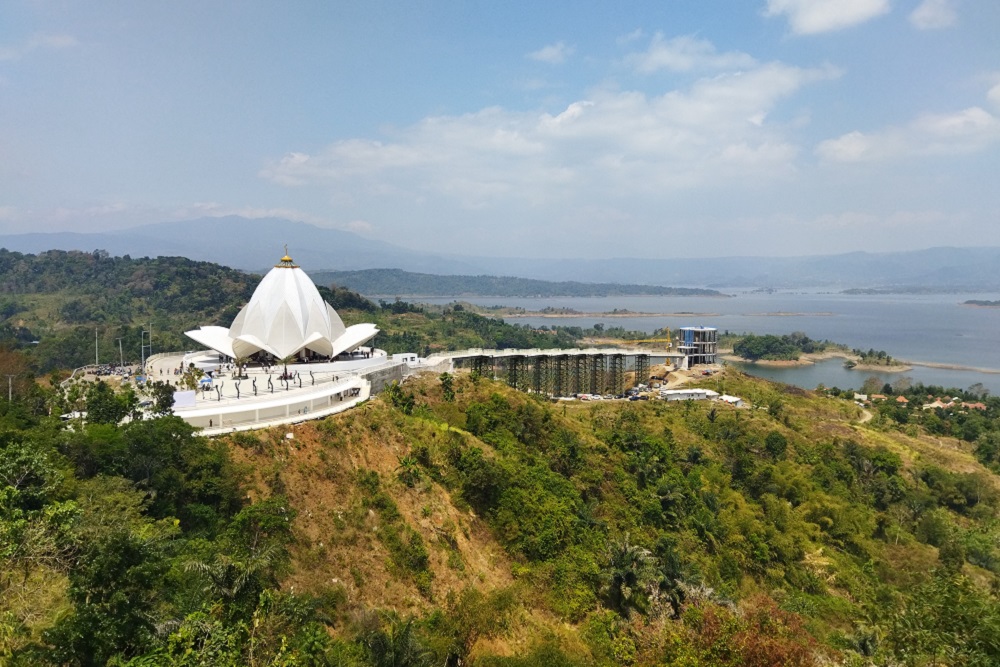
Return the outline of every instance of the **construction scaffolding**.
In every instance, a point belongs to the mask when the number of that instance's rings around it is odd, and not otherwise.
[[[560,354],[544,350],[514,350],[508,351],[497,351],[496,355],[483,354],[466,356],[462,361],[462,365],[486,378],[501,379],[514,389],[551,396],[571,396],[581,393],[621,395],[626,387],[626,370],[635,370],[636,383],[647,381],[649,375],[650,357],[646,354],[631,354],[610,350],[606,353],[589,351]]]
[[[558,396],[568,396],[578,392],[573,388],[571,358],[567,355],[563,355],[552,358],[552,365],[553,383],[552,394]]]
[[[495,379],[494,358],[486,356],[475,356],[468,359],[468,363],[471,371],[477,373],[482,376],[491,379]]]
[[[532,377],[532,390],[537,393],[548,395],[552,394],[552,388],[553,380],[551,370],[551,365],[552,358],[548,356],[539,356],[534,358],[534,365]]]
[[[608,389],[612,395],[619,395],[623,394],[625,389],[624,384],[625,358],[625,354],[615,354],[607,356],[606,384]]]
[[[634,374],[635,372],[634,382],[636,385],[641,384],[645,384],[648,382],[650,374],[650,359],[649,355],[636,355],[634,363]]]

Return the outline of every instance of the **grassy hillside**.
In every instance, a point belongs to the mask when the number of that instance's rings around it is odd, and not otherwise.
[[[207,443],[171,419],[119,429],[101,424],[64,432],[14,405],[2,417],[0,546],[7,557],[0,573],[0,654],[13,664],[115,664],[503,665],[988,665],[1000,660],[998,587],[1000,479],[979,462],[994,462],[1000,435],[992,401],[975,444],[925,432],[917,414],[901,422],[888,411],[871,419],[853,403],[726,372],[717,382],[758,406],[747,411],[710,403],[550,403],[474,376],[420,378],[338,417]]]
[[[468,648],[471,655],[559,650],[570,664],[618,664],[623,654],[641,665],[694,659],[689,664],[817,664],[821,656],[846,662],[905,657],[917,622],[924,635],[920,659],[949,650],[958,635],[976,635],[1000,610],[988,594],[974,601],[994,614],[958,630],[930,604],[965,604],[934,598],[953,588],[972,598],[996,581],[998,553],[980,547],[994,539],[999,481],[978,463],[968,444],[861,425],[861,412],[850,403],[729,375],[726,390],[755,397],[762,410],[739,411],[708,404],[548,405],[485,381],[457,380],[455,402],[445,401],[439,382],[426,380],[345,420],[332,420],[297,436],[294,445],[243,453],[263,475],[274,475],[301,513],[298,520],[302,533],[327,537],[320,547],[314,539],[296,545],[297,586],[334,579],[344,584],[347,607],[387,606],[425,620],[468,585],[482,592],[513,589],[519,602],[515,618],[490,640]],[[390,503],[393,526],[420,539],[428,555],[416,565],[396,555],[394,540],[379,534]],[[268,459],[282,459],[279,469],[263,467]]]

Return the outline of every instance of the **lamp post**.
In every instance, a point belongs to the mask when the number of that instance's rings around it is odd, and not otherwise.
[[[141,355],[142,359],[141,361],[142,365],[140,371],[145,375],[146,348],[148,348],[150,358],[152,355],[152,347],[151,343],[152,339],[152,326],[150,322],[148,330],[144,329],[141,332]],[[148,334],[148,345],[145,341]]]
[[[145,336],[147,332],[143,328],[141,331],[140,348],[141,360],[140,373],[145,375]]]

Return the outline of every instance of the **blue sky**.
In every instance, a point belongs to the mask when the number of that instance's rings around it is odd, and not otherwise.
[[[767,0],[609,3],[383,2],[96,2],[8,0],[0,5],[0,233],[107,230],[169,220],[223,215],[278,216],[348,230],[416,249],[468,254],[550,257],[788,255],[901,250],[947,245],[1000,245],[1000,3],[995,0]]]

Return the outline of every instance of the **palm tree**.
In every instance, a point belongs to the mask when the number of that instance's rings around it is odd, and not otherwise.
[[[226,606],[230,616],[250,613],[261,591],[272,582],[275,567],[281,556],[281,550],[275,545],[269,545],[261,549],[256,550],[244,559],[236,559],[223,554],[217,554],[213,562],[191,561],[185,564],[185,571],[201,574],[206,580],[204,591],[214,598],[222,601]]]
[[[280,363],[282,363],[284,367],[283,375],[282,377],[286,379],[288,378],[288,372],[287,368],[288,364],[294,361],[296,357],[294,353],[284,357],[280,359]]]
[[[388,619],[384,627],[379,627],[367,633],[364,642],[373,663],[376,667],[423,667],[429,664],[429,652],[420,644],[413,627],[413,619],[409,618],[405,620],[393,617]]]
[[[608,562],[602,575],[602,590],[610,606],[623,616],[628,617],[633,610],[642,611],[645,607],[647,591],[657,584],[658,562],[655,556],[648,550],[630,542],[630,534],[626,533],[623,539],[610,545],[607,553]]]
[[[251,362],[251,357],[243,355],[245,356],[238,356],[234,359],[234,363],[236,367],[237,371],[236,375],[237,379],[242,379],[246,377],[244,373],[244,369]]]

